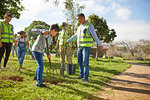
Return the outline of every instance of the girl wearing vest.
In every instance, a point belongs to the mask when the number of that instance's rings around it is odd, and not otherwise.
[[[2,70],[1,67],[1,61],[4,54],[5,52],[4,65],[3,63],[3,68],[6,68],[6,65],[8,61],[11,50],[12,45],[13,41],[13,37],[14,39],[13,34],[14,34],[13,29],[13,25],[12,25],[9,23],[11,20],[13,16],[12,15],[9,11],[7,11],[4,16],[4,21],[0,22],[0,70]]]
[[[24,31],[21,31],[17,33],[20,34],[20,37],[16,39],[18,40],[16,40],[18,44],[17,51],[18,57],[19,65],[18,72],[21,68],[22,70],[22,67],[25,55],[27,50],[28,50],[29,46],[29,44],[26,38],[25,37],[25,32]],[[27,48],[26,49],[26,47],[27,47]]]
[[[78,61],[80,73],[78,78],[76,79],[80,79],[83,78],[83,80],[81,81],[86,82],[88,81],[89,73],[89,62],[90,48],[93,47],[93,37],[96,42],[97,42],[99,50],[102,50],[102,45],[99,39],[98,38],[94,28],[92,24],[88,22],[85,21],[85,17],[83,13],[81,13],[77,15],[78,19],[78,20],[81,25],[78,28],[76,34],[71,37],[71,38],[66,41],[66,44],[68,44],[68,43],[73,41],[77,39],[78,51],[77,55],[78,57]]]

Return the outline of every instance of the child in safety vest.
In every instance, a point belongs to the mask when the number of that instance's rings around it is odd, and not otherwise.
[[[20,34],[20,37],[16,39],[18,40],[16,40],[18,44],[17,50],[18,58],[19,65],[18,72],[21,68],[22,70],[22,67],[25,55],[29,47],[29,44],[26,38],[25,37],[25,32],[23,31],[21,31],[17,33]],[[26,47],[27,47],[27,48],[26,49]]]

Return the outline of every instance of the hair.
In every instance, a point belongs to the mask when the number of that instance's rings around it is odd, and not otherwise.
[[[6,18],[8,16],[12,17],[14,16],[10,13],[12,12],[8,10],[4,15],[3,17]]]
[[[53,24],[50,26],[50,30],[54,30],[53,29],[58,32],[59,32],[59,26],[57,24]]]
[[[62,27],[68,26],[67,25],[67,23],[66,22],[62,22]]]
[[[80,13],[76,16],[79,17],[84,17],[86,16],[82,13]]]
[[[21,31],[17,33],[20,34],[26,33],[27,32]]]

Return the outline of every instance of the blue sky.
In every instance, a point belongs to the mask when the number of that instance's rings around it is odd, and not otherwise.
[[[150,0],[76,0],[77,2],[81,4],[85,4],[86,8],[83,12],[86,16],[86,18],[90,15],[94,13],[100,17],[104,17],[107,21],[108,24],[110,28],[114,28],[115,29],[117,33],[117,38],[114,40],[117,41],[127,40],[136,41],[140,39],[149,39],[150,41]],[[22,30],[35,20],[39,20],[44,21],[49,24],[57,23],[61,23],[60,24],[64,21],[65,21],[65,16],[63,12],[64,8],[63,0],[60,0],[60,3],[58,7],[54,6],[52,1],[54,1],[55,0],[51,0],[47,3],[44,2],[44,0],[23,0],[22,3],[26,9],[26,10],[22,12],[20,19],[13,19],[11,23],[14,25],[15,31],[16,32]]]

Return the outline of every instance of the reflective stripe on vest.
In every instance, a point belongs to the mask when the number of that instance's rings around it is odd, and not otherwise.
[[[68,38],[69,40],[69,33],[67,29],[64,33],[64,30],[63,30],[60,32],[59,41],[60,39],[59,43],[60,47],[61,45],[65,45],[65,40],[66,42]],[[69,42],[68,46],[72,45],[70,44]]]
[[[80,31],[77,35],[77,40],[78,38],[77,42],[78,40],[78,47],[91,47],[95,44],[93,44],[93,40],[92,36],[87,33],[89,32],[88,29],[90,24],[88,21],[85,26],[84,24],[84,28],[81,30],[80,28]]]
[[[8,28],[6,24],[4,23],[6,22],[1,22],[2,31],[1,32],[1,42],[3,42],[12,43],[13,41],[14,36],[13,35],[13,27],[10,23]]]

